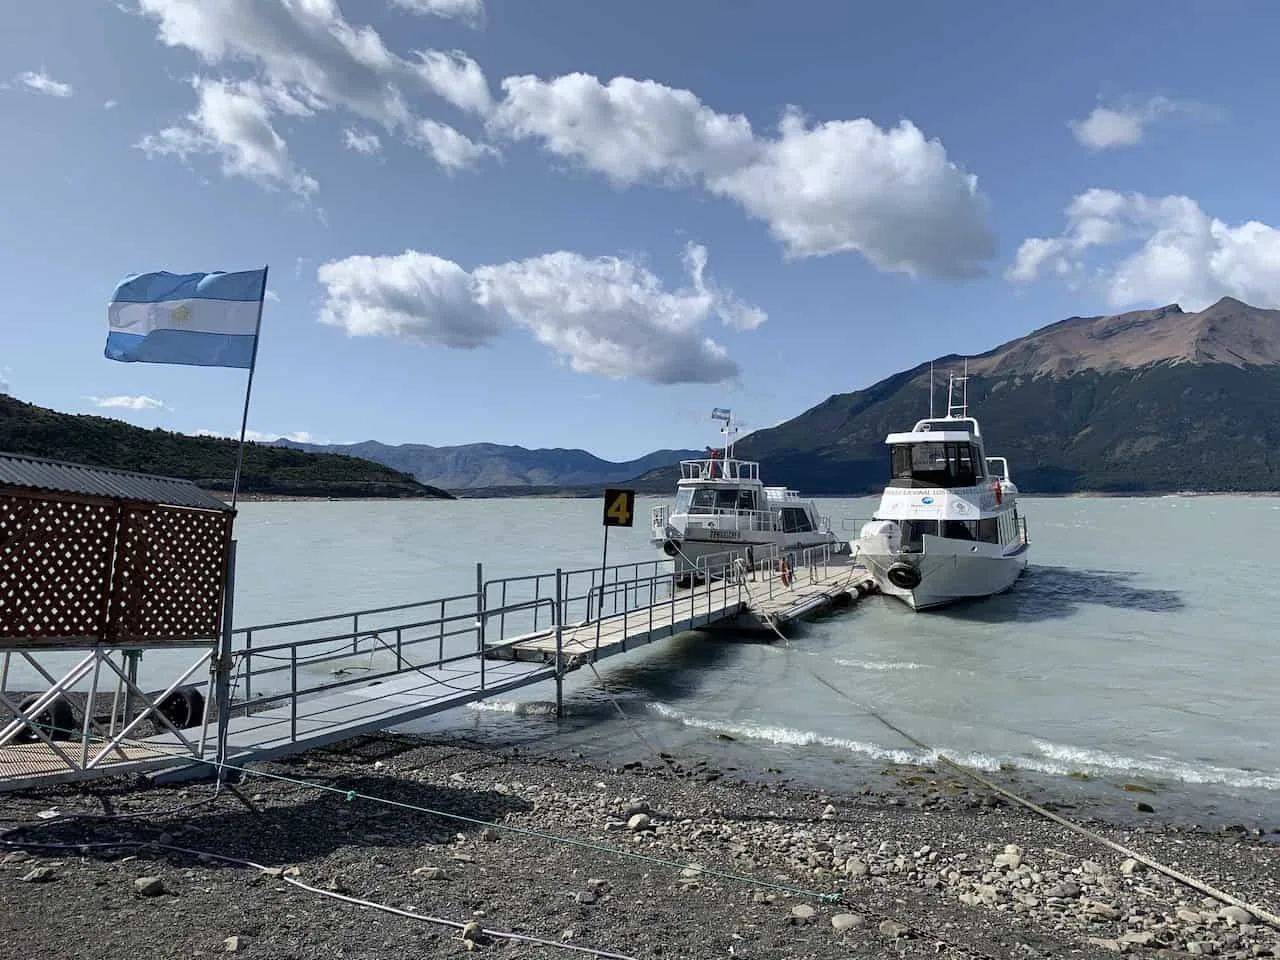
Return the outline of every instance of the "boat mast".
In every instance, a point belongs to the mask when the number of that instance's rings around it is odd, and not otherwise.
[[[947,419],[962,419],[967,418],[967,386],[968,378],[966,357],[964,368],[964,374],[958,378],[953,372],[949,374]],[[957,383],[960,387],[960,401],[956,404],[955,393]]]
[[[722,421],[723,425],[719,431],[726,436],[724,451],[724,459],[729,461],[733,456],[734,439],[739,429],[733,424],[731,410],[726,408],[714,408],[711,415],[712,419]]]

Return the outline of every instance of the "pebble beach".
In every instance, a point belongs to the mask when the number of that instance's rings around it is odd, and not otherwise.
[[[706,766],[663,757],[613,768],[449,742],[376,735],[255,767],[214,794],[212,783],[153,785],[137,779],[65,786],[6,796],[0,818],[0,958],[175,958],[179,957],[362,958],[441,957],[471,953],[504,956],[843,958],[854,956],[955,957],[1260,957],[1280,955],[1280,933],[1240,907],[1212,898],[941,769],[920,768],[881,787],[842,795],[729,777]],[[1136,828],[1086,824],[1106,838],[1267,911],[1280,904],[1280,846],[1243,828],[1209,832],[1150,822]]]

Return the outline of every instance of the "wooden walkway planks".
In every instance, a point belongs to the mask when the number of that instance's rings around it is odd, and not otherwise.
[[[776,572],[759,573],[754,581],[749,579],[740,584],[724,582],[692,589],[679,589],[672,600],[602,619],[597,626],[595,622],[563,628],[560,644],[566,670],[690,630],[721,627],[728,629],[771,630],[770,624],[782,626],[857,590],[858,583],[872,583],[871,573],[859,565],[844,563],[800,572],[791,584],[783,586]],[[489,645],[486,653],[490,658],[555,664],[557,639],[553,630],[513,642]]]

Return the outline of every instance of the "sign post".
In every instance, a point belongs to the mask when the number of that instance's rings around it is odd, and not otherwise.
[[[607,556],[609,532],[611,527],[633,527],[635,491],[631,489],[607,488],[604,493],[603,525],[604,529],[602,556],[601,581],[598,596],[596,638],[596,652],[598,653],[601,631],[601,623],[603,618],[605,581],[607,574]]]

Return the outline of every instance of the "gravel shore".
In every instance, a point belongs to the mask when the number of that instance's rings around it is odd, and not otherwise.
[[[16,960],[209,957],[332,958],[444,957],[473,952],[509,958],[588,955],[493,934],[515,933],[633,958],[1057,957],[1280,956],[1280,934],[1236,907],[1228,907],[939,770],[920,769],[892,791],[841,796],[731,780],[706,767],[659,760],[610,769],[458,744],[379,735],[262,766],[213,801],[211,784],[156,786],[118,780],[5,796],[0,807],[0,957]],[[1270,910],[1280,902],[1280,846],[1238,831],[1210,834],[1154,825],[1132,830],[1089,824],[1110,839]],[[318,891],[451,921],[452,927],[369,908]],[[214,858],[253,861],[266,871]]]

